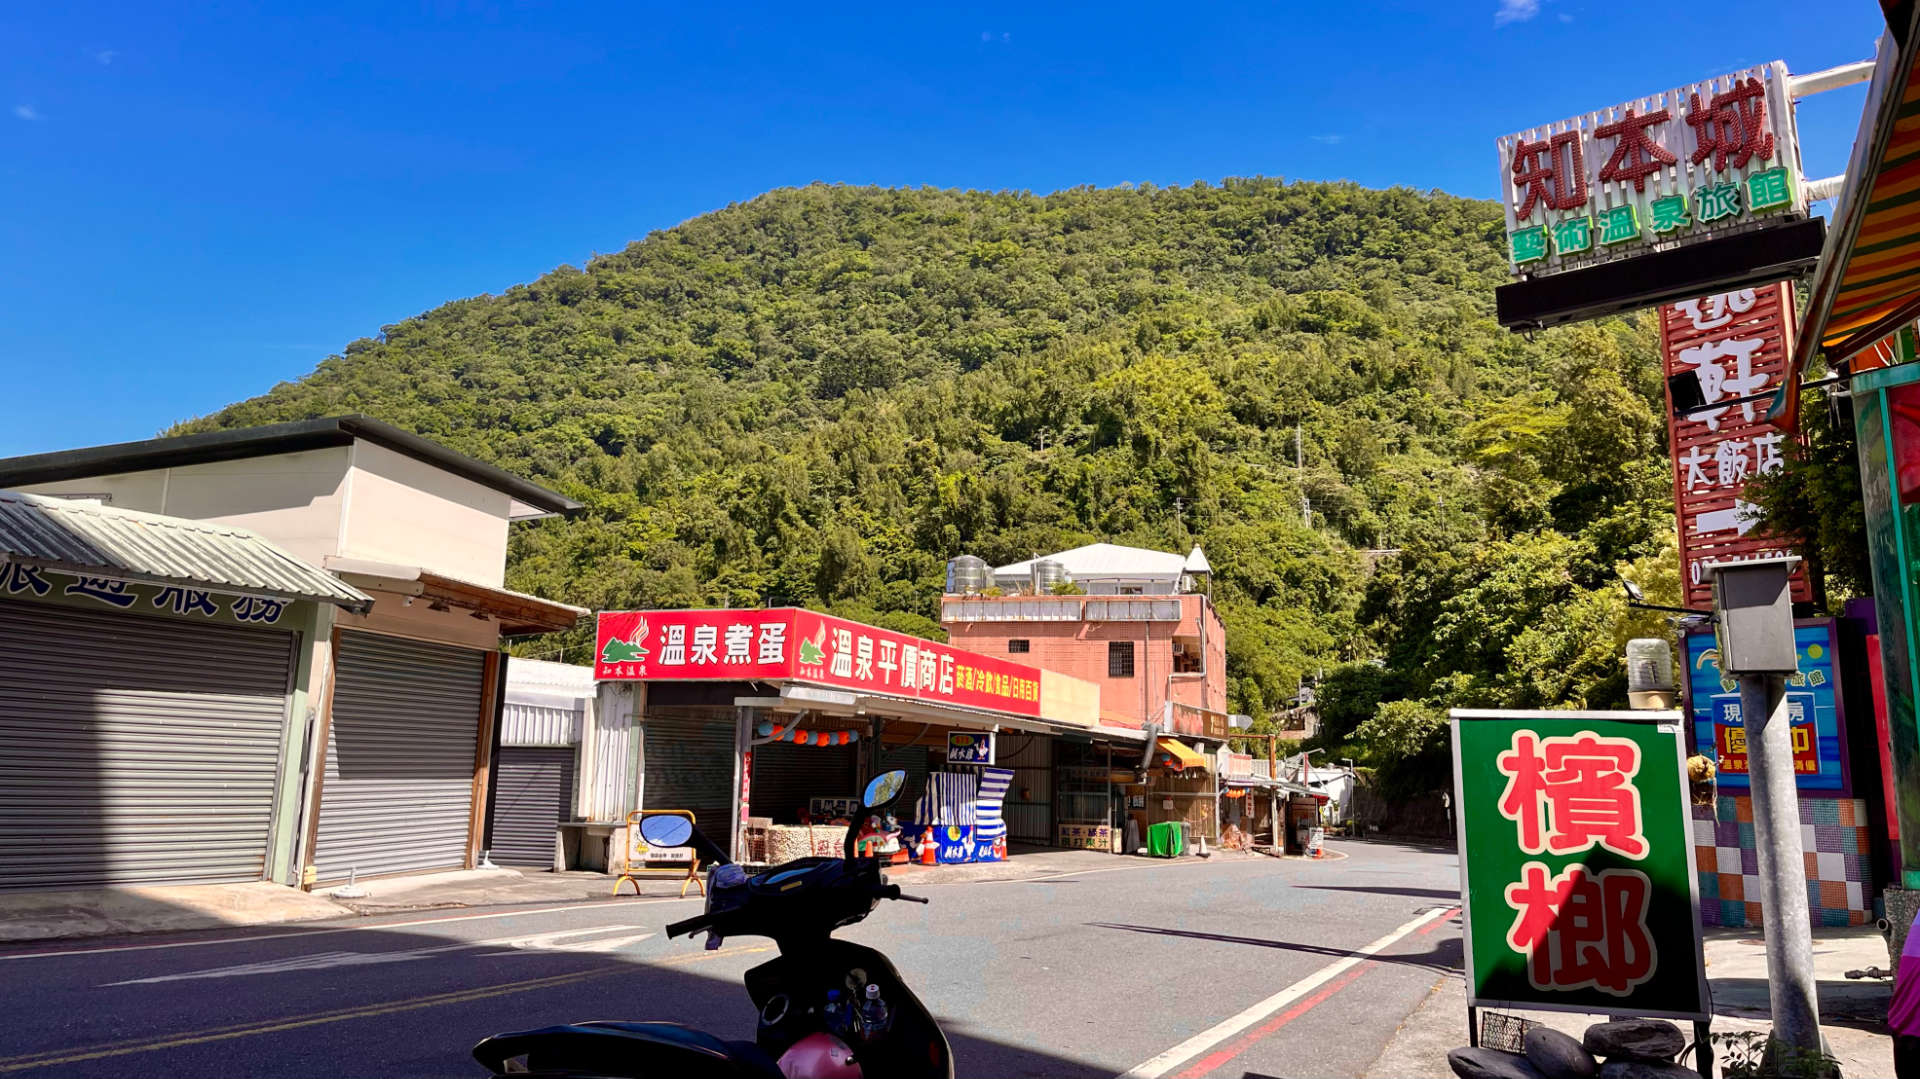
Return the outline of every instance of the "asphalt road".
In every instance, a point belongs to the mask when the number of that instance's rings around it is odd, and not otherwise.
[[[1346,860],[1313,862],[1260,859],[1160,863],[1129,859],[1074,875],[964,884],[914,884],[931,905],[886,904],[843,936],[885,951],[949,1033],[960,1076],[1359,1076],[1446,969],[1460,965],[1456,860],[1451,852],[1385,843],[1345,843]],[[314,926],[98,942],[0,952],[0,1076],[476,1076],[467,1050],[489,1032],[586,1019],[667,1019],[698,1025],[727,1038],[751,1038],[754,1018],[739,976],[773,954],[767,941],[738,938],[712,954],[690,940],[667,941],[659,927],[698,911],[699,899],[602,902],[563,907],[390,917]]]

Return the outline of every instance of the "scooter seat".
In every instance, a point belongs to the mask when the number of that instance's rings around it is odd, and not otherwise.
[[[751,1042],[723,1040],[703,1031],[677,1023],[603,1021],[558,1026],[498,1035],[484,1040],[472,1050],[475,1059],[498,1075],[505,1074],[506,1061],[524,1056],[527,1075],[603,1076],[612,1079],[655,1079],[672,1076],[687,1076],[696,1079],[781,1079],[778,1063]]]

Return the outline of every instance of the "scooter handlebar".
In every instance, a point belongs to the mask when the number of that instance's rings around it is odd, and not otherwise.
[[[713,920],[710,915],[704,914],[692,918],[668,924],[665,929],[668,938],[692,934],[710,926]]]
[[[879,890],[880,898],[926,904],[930,902],[927,898],[903,893],[898,885],[886,885]]]

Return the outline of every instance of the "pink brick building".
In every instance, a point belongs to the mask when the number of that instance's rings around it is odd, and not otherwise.
[[[1137,727],[1154,720],[1166,725],[1165,703],[1175,702],[1170,724],[1176,733],[1224,738],[1226,730],[1225,628],[1208,594],[1212,570],[1198,546],[1188,555],[1099,543],[992,569],[992,587],[1003,595],[956,591],[943,599],[942,620],[954,646],[1002,656],[1099,684],[1103,720]],[[1044,586],[1046,571],[1056,568],[1088,594],[1056,596]],[[1040,587],[1036,589],[1035,563],[1041,563]]]

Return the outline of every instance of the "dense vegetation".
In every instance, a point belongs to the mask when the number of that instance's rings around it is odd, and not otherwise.
[[[1612,321],[1522,338],[1495,325],[1491,290],[1504,279],[1497,208],[1436,193],[1254,179],[1182,188],[1073,189],[1050,195],[813,186],[769,192],[499,295],[459,300],[355,342],[304,379],[182,426],[187,431],[364,411],[553,486],[587,503],[580,517],[520,529],[513,546],[509,585],[591,607],[758,604],[772,596],[935,637],[945,558],[971,552],[997,563],[1098,540],[1177,550],[1202,543],[1217,570],[1234,707],[1262,717],[1291,703],[1302,678],[1321,675],[1329,734],[1390,768],[1437,744],[1441,705],[1620,704],[1620,646],[1632,629],[1615,576],[1624,565],[1655,595],[1674,600],[1670,492],[1657,417],[1660,387],[1651,321]],[[583,662],[585,632],[520,648]]]

